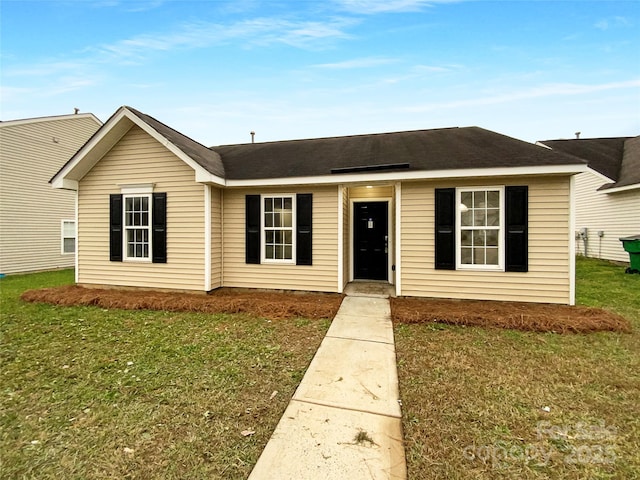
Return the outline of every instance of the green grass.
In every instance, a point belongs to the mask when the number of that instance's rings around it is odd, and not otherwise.
[[[60,271],[6,277],[1,280],[0,358],[0,478],[76,479],[95,478],[208,478],[246,478],[272,432],[327,329],[328,321],[283,320],[273,321],[241,315],[214,315],[144,311],[106,310],[94,307],[59,307],[21,302],[18,295],[27,289],[73,283],[73,271]],[[244,430],[255,430],[255,434],[242,436]]]
[[[582,335],[562,335],[428,324],[395,326],[395,332],[409,478],[416,479],[521,479],[620,479],[637,478],[640,466],[640,275],[624,275],[624,267],[591,259],[577,258],[577,300],[579,304],[610,309],[628,318],[634,326],[633,334],[601,333]]]

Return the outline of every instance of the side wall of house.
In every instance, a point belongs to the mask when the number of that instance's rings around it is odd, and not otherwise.
[[[222,206],[223,198],[223,190],[215,187],[211,187],[211,287],[214,289],[222,286],[222,250],[223,240],[222,236],[223,228]]]
[[[640,188],[616,193],[604,193],[607,191],[597,191],[606,181],[599,176],[590,171],[577,175],[575,188],[576,196],[576,230],[587,228],[586,249],[584,240],[580,238],[576,239],[576,250],[580,255],[624,262],[629,262],[629,257],[618,238],[640,234]],[[603,232],[603,237],[599,236],[599,232]]]
[[[14,125],[10,122],[0,127],[0,190],[2,197],[0,204],[0,273],[16,273],[49,269],[74,267],[75,253],[62,253],[62,220],[75,221],[75,192],[64,190],[54,190],[49,183],[50,179],[97,130],[100,126],[93,117],[80,115],[75,117],[20,123]]]
[[[570,183],[568,177],[548,177],[544,178],[497,178],[486,180],[426,182],[403,182],[402,187],[402,207],[401,230],[402,234],[401,273],[402,295],[411,296],[559,303],[570,303],[569,228],[569,199]],[[494,186],[502,185],[529,185],[529,271],[525,273],[488,271],[450,270],[435,270],[434,265],[435,236],[434,231],[435,188]]]
[[[337,186],[330,187],[312,187],[281,189],[227,189],[224,193],[223,285],[227,287],[264,288],[337,292],[338,250],[336,241],[338,237],[337,221],[338,201]],[[245,196],[249,194],[279,194],[313,193],[312,220],[313,257],[311,266],[306,266],[291,264],[245,264]]]
[[[204,186],[195,182],[193,170],[163,146],[135,125],[94,167],[79,183],[79,230],[78,234],[79,262],[79,283],[103,285],[194,290],[204,290]],[[113,262],[109,260],[109,195],[121,191],[121,185],[154,183],[154,192],[167,192],[167,264],[129,261]],[[216,196],[213,189],[212,200]]]

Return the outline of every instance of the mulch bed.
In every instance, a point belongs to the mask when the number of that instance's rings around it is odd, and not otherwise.
[[[154,310],[234,314],[243,313],[274,320],[287,318],[332,319],[340,306],[343,296],[335,294],[311,294],[251,291],[237,291],[233,289],[219,289],[210,294],[201,294],[123,289],[109,289],[87,288],[74,285],[25,291],[20,299],[30,302],[38,302],[64,306],[96,306],[107,309],[112,308],[135,310]]]
[[[574,306],[509,302],[405,298],[390,298],[393,321],[400,323],[426,323],[433,322],[446,324],[505,328],[526,331],[565,333],[586,333],[600,331],[610,331],[630,333],[632,329],[630,322],[621,316],[603,309]]]
[[[234,314],[244,313],[274,320],[288,318],[333,319],[344,296],[336,294],[277,292],[222,288],[207,295],[203,294],[116,289],[83,288],[77,285],[25,291],[21,297],[25,301],[67,306],[79,305],[136,310],[155,310]],[[629,321],[619,315],[602,309],[560,305],[507,302],[409,298],[390,298],[392,318],[395,323],[441,323],[453,325],[481,326],[541,332],[570,333],[586,333],[600,331],[612,331],[630,333],[632,329]]]

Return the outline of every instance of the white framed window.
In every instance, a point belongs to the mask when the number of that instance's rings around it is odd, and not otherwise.
[[[74,220],[61,220],[61,254],[75,254],[76,238],[76,224]]]
[[[262,195],[261,200],[261,211],[262,227],[261,231],[262,255],[262,261],[266,263],[295,263],[295,232],[294,228],[295,208],[295,199],[294,195]]]
[[[456,193],[456,201],[459,211],[456,217],[457,269],[504,270],[504,187],[479,187],[477,188],[457,188]]]
[[[151,261],[151,255],[150,233],[151,229],[151,194],[130,194],[122,196],[124,205],[123,211],[124,219],[123,223],[124,227],[124,259],[138,261]]]

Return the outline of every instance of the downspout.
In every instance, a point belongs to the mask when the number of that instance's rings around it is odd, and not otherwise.
[[[75,269],[74,276],[75,283],[78,284],[79,282],[79,220],[79,183],[78,187],[75,191],[75,228],[76,232],[75,245],[75,253],[74,265]]]
[[[208,292],[212,289],[211,282],[211,236],[212,232],[211,223],[211,186],[207,184],[204,184],[204,217],[205,226],[204,233],[204,240],[205,244],[204,253],[204,291]]]

